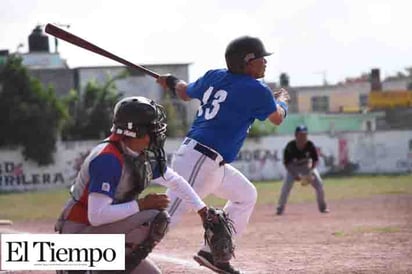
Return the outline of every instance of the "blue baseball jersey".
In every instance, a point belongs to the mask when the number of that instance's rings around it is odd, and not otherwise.
[[[276,102],[269,87],[260,81],[248,75],[240,74],[234,74],[225,69],[209,70],[205,75],[187,86],[187,95],[192,98],[197,98],[201,103],[192,126],[187,135],[189,137],[215,150],[221,154],[225,161],[229,163],[235,159],[247,135],[249,129],[255,119],[264,120],[272,113],[276,110]]]

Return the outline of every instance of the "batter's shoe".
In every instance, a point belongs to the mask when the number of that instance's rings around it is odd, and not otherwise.
[[[229,262],[221,263],[214,263],[213,258],[211,253],[201,250],[192,258],[202,266],[204,266],[208,268],[217,273],[226,274],[240,274],[240,271],[237,270],[233,268]]]

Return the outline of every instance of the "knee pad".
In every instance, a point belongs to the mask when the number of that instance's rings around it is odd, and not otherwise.
[[[170,218],[169,214],[165,211],[160,211],[150,223],[150,226],[148,236],[144,241],[137,245],[134,249],[130,254],[126,256],[125,266],[126,268],[125,272],[128,273],[134,269],[135,267],[139,265],[142,260],[144,260],[153,249],[163,238],[166,234],[168,230],[168,226],[170,222]]]
[[[167,232],[170,221],[170,217],[167,211],[160,211],[155,217],[151,223],[150,224],[149,234],[148,237],[144,242],[149,241],[147,242],[152,242],[157,244],[163,238]]]

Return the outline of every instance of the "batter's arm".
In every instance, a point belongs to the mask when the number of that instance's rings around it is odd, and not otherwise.
[[[278,104],[277,107],[277,109],[271,114],[270,114],[268,118],[270,122],[274,124],[275,125],[280,125],[283,121],[286,116],[286,112],[281,106],[280,108]]]
[[[287,90],[282,88],[278,91],[274,92],[274,96],[276,104],[276,110],[268,117],[271,122],[276,125],[280,125],[286,117],[287,116],[288,108],[288,102],[290,98],[290,97]]]
[[[178,80],[180,81],[176,84],[175,89],[176,94],[181,100],[186,101],[190,101],[191,99],[192,98],[187,95],[187,89],[188,85],[185,81],[181,80]]]
[[[166,75],[161,75],[157,78],[156,82],[163,87],[164,90],[169,89],[181,99],[181,100],[186,101],[190,101],[191,99],[192,98],[187,95],[187,89],[188,85],[189,84],[184,81],[179,79],[174,76],[169,74],[164,74]]]

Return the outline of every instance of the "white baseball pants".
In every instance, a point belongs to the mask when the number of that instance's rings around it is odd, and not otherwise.
[[[179,174],[184,177],[196,192],[202,199],[211,194],[223,199],[228,200],[224,208],[225,211],[233,221],[237,237],[246,229],[248,223],[257,199],[257,192],[255,186],[239,171],[230,164],[223,164],[223,158],[215,151],[198,143],[192,139],[186,138],[175,154],[172,161],[172,168]],[[183,214],[191,210],[173,191],[168,190],[167,195],[171,198],[171,203],[168,209],[171,219],[170,227],[173,227],[180,219]]]

